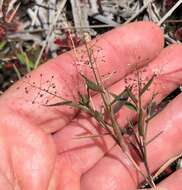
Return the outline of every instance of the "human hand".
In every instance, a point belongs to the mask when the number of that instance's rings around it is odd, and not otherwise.
[[[111,137],[95,138],[75,139],[76,135],[91,133],[96,134],[100,134],[100,129],[90,117],[78,114],[76,110],[71,109],[65,106],[59,107],[48,107],[37,104],[32,104],[31,100],[35,97],[37,92],[30,90],[26,95],[23,88],[27,88],[27,83],[23,83],[19,81],[10,88],[0,99],[0,113],[1,117],[0,124],[0,187],[4,190],[18,189],[25,190],[98,190],[120,190],[136,190],[138,182],[141,180],[132,165],[117,146]],[[154,72],[159,72],[158,76],[155,80],[149,92],[144,96],[143,103],[147,105],[154,91],[159,93],[156,99],[158,103],[168,94],[178,86],[182,78],[181,64],[182,60],[181,52],[182,46],[178,45],[173,45],[167,48],[163,49],[163,36],[159,28],[153,24],[148,22],[139,22],[120,27],[102,36],[97,43],[97,46],[102,47],[102,53],[105,57],[105,62],[98,61],[99,74],[103,75],[116,70],[117,72],[104,84],[113,92],[121,92],[125,84],[123,79],[125,75],[132,75],[136,63],[147,68],[144,75],[149,76]],[[148,145],[148,160],[151,171],[154,171],[170,158],[181,152],[182,147],[181,142],[181,103],[182,96],[178,95],[164,110],[151,120],[149,128],[148,140],[163,129],[163,133]],[[85,88],[83,83],[78,84],[78,71],[75,66],[74,61],[75,52],[69,52],[58,57],[41,66],[36,70],[31,73],[30,82],[39,84],[42,79],[48,80],[54,76],[53,80],[56,85],[57,91],[61,96],[70,99],[78,99],[77,89],[82,90]],[[179,170],[162,182],[159,186],[174,190],[180,189],[180,178],[182,174],[181,170]],[[128,119],[133,117],[133,113],[126,108],[122,108],[118,114],[118,122],[122,127],[126,126]],[[99,105],[99,96],[96,95],[92,97],[95,105]],[[85,72],[88,77],[92,77],[91,72],[86,67]],[[20,87],[19,91],[16,87]]]

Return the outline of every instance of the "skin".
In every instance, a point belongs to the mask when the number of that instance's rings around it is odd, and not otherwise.
[[[27,95],[24,89],[28,84],[22,81],[26,81],[29,79],[24,79],[15,84],[2,95],[0,99],[0,113],[1,117],[0,124],[0,186],[5,190],[94,190],[129,190],[136,190],[138,184],[142,179],[120,149],[109,136],[105,136],[93,139],[89,138],[81,139],[75,139],[76,135],[85,134],[99,134],[103,132],[97,125],[93,119],[86,115],[64,106],[58,107],[48,107],[40,105],[45,98],[40,98],[32,105],[32,99],[36,96],[37,92],[30,87]],[[155,72],[157,76],[149,91],[143,97],[143,105],[147,105],[150,100],[153,93],[157,92],[156,102],[160,102],[163,98],[178,86],[182,78],[182,55],[181,57],[182,46],[178,45],[173,45],[163,49],[164,40],[163,35],[160,29],[152,23],[148,22],[139,22],[123,26],[116,29],[101,36],[97,42],[97,46],[102,48],[101,54],[105,56],[104,58],[105,62],[98,58],[97,64],[100,74],[103,75],[109,72],[117,71],[109,80],[105,81],[104,85],[113,92],[118,93],[124,89],[125,84],[123,79],[125,75],[134,76],[133,71],[136,64],[141,67],[146,67],[142,77],[148,76],[149,78]],[[182,119],[182,95],[179,95],[161,112],[150,121],[148,134],[147,138],[150,139],[161,131],[163,133],[148,145],[148,160],[151,171],[154,171],[169,159],[181,152],[182,148],[181,140],[182,136],[182,129],[181,125]],[[60,95],[69,99],[78,100],[77,90],[84,92],[84,84],[77,72],[80,66],[76,69],[74,52],[68,52],[46,63],[31,73],[30,83],[40,84],[42,74],[44,81],[50,79],[52,74],[54,76],[53,80]],[[182,171],[179,170],[159,184],[159,187],[175,190],[180,190]],[[128,119],[135,118],[135,114],[126,108],[122,108],[116,117],[121,127],[125,127]],[[100,99],[97,94],[93,94],[93,102],[97,108],[100,104]],[[89,67],[83,67],[82,70],[89,78],[93,78]],[[143,165],[139,163],[143,171],[144,169]],[[82,47],[77,51],[83,51]]]

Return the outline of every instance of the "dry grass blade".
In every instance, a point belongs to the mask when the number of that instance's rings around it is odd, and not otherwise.
[[[160,26],[169,16],[171,16],[172,13],[182,4],[182,0],[178,0],[178,2],[165,14],[157,24]]]
[[[21,74],[19,70],[18,69],[14,63],[13,66],[13,67],[18,78],[19,79],[21,79]]]
[[[149,0],[147,4],[143,5],[140,10],[136,13],[123,24],[131,23],[130,22],[132,21],[138,16],[147,8],[149,4],[150,4],[155,0]]]
[[[0,18],[3,17],[2,7],[3,5],[4,0],[1,0],[0,3]]]
[[[92,138],[97,138],[102,137],[107,135],[111,135],[108,133],[103,133],[105,134],[95,135],[76,135],[78,136],[73,139],[79,139]]]
[[[53,104],[49,104],[45,106],[53,107],[56,106],[68,105],[72,104],[72,101],[71,101],[67,100],[69,101],[64,101]]]
[[[56,17],[54,21],[50,27],[49,32],[45,41],[43,45],[39,55],[37,59],[34,67],[35,69],[37,68],[39,64],[43,53],[47,45],[48,47],[49,43],[49,38],[51,38],[51,35],[53,31],[54,27],[55,27],[58,20],[65,5],[67,1],[68,0],[62,0],[62,2],[59,7],[58,10],[57,15],[56,13]]]

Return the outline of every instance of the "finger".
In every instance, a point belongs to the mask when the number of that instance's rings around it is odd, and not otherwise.
[[[148,151],[147,161],[149,165],[150,171],[153,172],[168,160],[178,154],[182,151],[181,138],[182,138],[181,127],[182,118],[181,116],[182,98],[181,94],[177,97],[161,112],[149,122],[148,130],[149,130],[147,138],[148,140],[152,138],[162,130],[161,134],[147,146],[147,153]],[[129,188],[134,190],[137,186],[138,182],[142,180],[137,174],[131,162],[130,163],[124,154],[121,151],[118,147],[115,147],[102,159],[90,170],[84,175],[81,183],[83,189],[91,190],[95,188],[94,184],[97,184],[97,188],[101,190],[105,190],[105,186],[103,186],[104,183],[108,184],[109,182],[115,184],[115,189],[122,189],[124,190]],[[130,181],[127,187],[122,181]],[[145,173],[144,166],[140,162],[140,166]],[[92,184],[90,180],[90,179],[92,179]],[[103,175],[103,170],[105,171]]]
[[[63,156],[68,153],[69,156],[73,163],[78,167],[75,169],[81,173],[84,173],[96,164],[98,160],[100,160],[114,145],[115,144],[111,137],[107,136],[103,136],[96,138],[74,139],[79,135],[83,136],[92,135],[98,135],[104,131],[96,125],[95,126],[93,121],[83,117],[75,121],[71,124],[59,132],[54,135],[54,138],[58,148],[58,152]],[[164,49],[160,56],[148,67],[150,69],[145,73],[149,73],[152,70],[160,70],[160,77],[157,78],[157,82],[159,82],[159,86],[154,85],[151,89],[147,95],[151,97],[153,93],[152,89],[155,89],[159,94],[157,101],[159,101],[166,95],[171,91],[176,88],[179,83],[179,80],[181,80],[181,72],[176,72],[181,70],[180,67],[180,63],[182,62],[181,51],[182,46],[175,46],[177,45]],[[123,89],[122,80],[120,84],[118,81],[118,85],[113,85],[118,88],[111,87],[113,88],[111,89],[116,91],[119,88]],[[167,63],[170,63],[166,65],[166,69],[161,71],[161,67]],[[150,98],[145,97],[145,105]],[[119,116],[123,118],[119,121],[125,121],[125,118],[121,115]],[[78,160],[87,160],[87,162],[81,162]],[[150,136],[154,137],[157,132],[152,135]],[[161,88],[161,82],[163,83]]]
[[[87,66],[79,66],[79,62],[74,59],[79,56],[75,55],[73,50],[56,58],[41,66],[35,71],[31,73],[30,78],[23,80],[26,82],[31,83],[31,85],[21,81],[8,90],[1,98],[1,108],[3,104],[11,110],[29,120],[34,124],[39,126],[49,132],[52,132],[63,126],[71,120],[75,114],[75,110],[63,107],[49,108],[41,106],[38,103],[44,104],[52,98],[55,99],[49,103],[59,102],[61,98],[57,98],[49,93],[56,93],[67,99],[78,99],[78,88],[81,92],[84,87],[83,83],[78,81],[80,81],[80,77],[78,73],[81,68],[85,71],[83,71],[88,77],[92,78],[91,69]],[[117,73],[113,76],[112,80],[108,81],[106,85],[110,85],[120,79],[125,75],[129,73],[133,70],[133,66],[137,64],[141,66],[146,64],[157,56],[163,47],[163,37],[159,28],[151,22],[138,22],[131,24],[125,25],[103,35],[94,46],[95,51],[97,54],[97,47],[102,47],[102,50],[97,61],[98,69],[101,75],[105,75],[110,72],[117,71]],[[32,106],[32,101],[35,97],[37,98],[33,102],[39,102]],[[76,52],[85,51],[83,47]],[[39,93],[39,87],[45,91]],[[102,55],[105,56],[103,63],[102,59],[103,59]],[[20,86],[19,90],[15,89]],[[28,94],[24,94],[25,90]],[[38,88],[34,87],[32,86],[37,86]]]

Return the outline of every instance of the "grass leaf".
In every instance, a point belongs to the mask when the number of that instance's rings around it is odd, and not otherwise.
[[[154,79],[154,77],[157,75],[154,74],[151,78],[141,90],[140,93],[140,97],[142,95],[148,90]]]
[[[84,106],[89,107],[90,99],[88,95],[83,95],[79,93],[79,97],[80,97],[79,103]]]
[[[126,100],[125,105],[126,107],[136,112],[137,112],[137,107],[133,104],[127,101]]]
[[[128,94],[127,90],[126,89],[123,91],[118,95],[114,94],[115,93],[110,93],[113,97],[114,99],[111,104],[111,105],[117,101],[123,101],[123,102],[127,101],[129,97]]]
[[[117,101],[113,106],[113,111],[115,115],[123,106],[124,104],[125,106],[125,101]]]
[[[135,104],[136,106],[138,101],[136,97],[132,92],[131,89],[133,88],[129,87],[131,88],[127,87],[126,88],[128,95]]]
[[[53,104],[51,104],[45,105],[51,107],[58,106],[67,105],[71,105],[72,103],[72,101],[71,101],[67,100],[69,101],[64,101]]]
[[[116,95],[112,93],[110,93],[114,98],[114,99],[111,103],[112,106],[113,104],[113,110],[114,114],[118,112],[125,104],[129,97],[126,89],[123,91],[118,95]]]
[[[18,59],[21,64],[26,64],[25,57],[26,56],[22,53],[18,53],[17,55]]]
[[[157,106],[156,102],[151,102],[147,108],[147,114],[151,117],[153,117],[155,115]]]
[[[7,43],[6,41],[2,41],[1,43],[0,41],[0,51],[4,49],[4,48]]]
[[[89,79],[85,76],[81,74],[81,75],[84,79],[88,88],[94,91],[103,93],[103,91],[102,87]]]
[[[96,120],[101,121],[103,120],[103,116],[102,113],[98,112],[99,111],[94,111],[94,118],[95,116]]]
[[[27,66],[27,70],[30,71],[34,66],[33,62],[31,61],[25,52],[20,52],[22,53],[17,53],[17,56],[20,63]]]
[[[79,110],[83,111],[90,114],[91,113],[89,109],[86,107],[80,104],[78,104],[74,102],[67,100],[66,101],[58,102],[59,103],[45,105],[45,106],[52,107],[57,106],[61,106],[65,105],[69,106],[73,108],[75,108]]]

